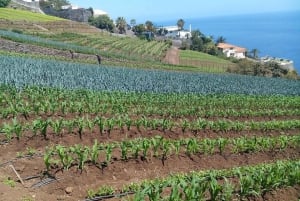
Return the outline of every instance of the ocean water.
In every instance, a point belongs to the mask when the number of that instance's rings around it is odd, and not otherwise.
[[[189,29],[190,24],[192,26],[192,30],[199,30],[206,35],[212,35],[215,39],[221,36],[225,37],[227,43],[229,43],[247,48],[249,52],[255,48],[259,50],[259,57],[267,56],[278,57],[292,60],[294,61],[294,65],[298,73],[300,73],[300,11],[287,12],[269,13],[260,14],[242,15],[218,17],[212,17],[193,19],[185,19],[185,29]],[[163,22],[163,25],[176,25],[177,20],[173,21]]]

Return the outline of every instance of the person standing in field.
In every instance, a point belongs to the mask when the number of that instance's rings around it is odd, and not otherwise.
[[[100,55],[96,54],[98,55],[96,55],[99,66],[101,64],[101,60],[102,60]]]

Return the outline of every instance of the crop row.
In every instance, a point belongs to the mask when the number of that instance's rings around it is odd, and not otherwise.
[[[109,118],[103,118],[98,116],[93,119],[85,118],[84,117],[66,120],[61,118],[52,120],[51,118],[47,119],[38,118],[29,123],[21,123],[15,118],[10,122],[4,122],[2,127],[0,127],[0,132],[4,133],[7,140],[10,140],[15,137],[19,140],[23,136],[24,132],[29,131],[33,135],[37,135],[39,132],[46,140],[50,127],[56,135],[61,135],[75,132],[79,134],[80,140],[87,129],[91,132],[96,129],[100,132],[101,135],[106,133],[109,137],[113,130],[119,129],[120,133],[125,133],[125,130],[129,131],[135,127],[140,132],[144,129],[145,131],[149,130],[156,131],[154,130],[166,132],[176,128],[181,130],[183,134],[188,131],[196,133],[202,130],[209,130],[225,132],[230,131],[237,131],[237,132],[245,130],[252,131],[260,131],[283,130],[300,129],[300,120],[294,120],[276,121],[276,120],[261,122],[252,121],[248,122],[232,121],[224,120],[210,121],[200,118],[194,121],[190,121],[186,119],[181,120],[180,122],[176,122],[169,119],[149,119],[145,118],[135,119],[130,119],[129,117]]]
[[[294,97],[258,97],[237,95],[233,96],[215,96],[217,97],[191,95],[187,97],[180,95],[161,95],[129,93],[114,93],[78,91],[73,91],[69,92],[63,91],[38,88],[27,88],[21,91],[2,85],[0,97],[0,115],[4,118],[21,115],[26,116],[47,114],[64,115],[71,113],[79,115],[86,114],[93,114],[111,116],[113,113],[115,117],[121,114],[134,115],[142,115],[147,116],[152,115],[156,115],[172,117],[183,117],[187,116],[200,117],[232,117],[279,116],[299,116],[300,112],[300,100],[298,96]]]
[[[250,138],[244,137],[229,139],[225,138],[211,139],[197,140],[194,138],[189,138],[177,140],[169,140],[159,136],[148,139],[147,138],[131,140],[113,143],[98,143],[96,139],[92,147],[88,146],[78,145],[67,147],[61,145],[57,145],[47,148],[46,152],[44,155],[44,160],[47,170],[53,168],[62,168],[67,170],[71,167],[76,165],[78,169],[82,170],[87,163],[91,163],[97,166],[104,168],[111,162],[112,158],[115,160],[122,160],[126,161],[130,159],[139,159],[146,160],[152,157],[158,158],[164,163],[170,155],[179,155],[180,153],[184,153],[189,157],[200,154],[213,154],[218,153],[222,155],[226,152],[235,153],[247,153],[251,152],[283,150],[289,147],[296,148],[300,146],[300,135],[294,136],[287,136],[283,135],[278,137],[252,137]],[[114,154],[121,153],[121,158]]]
[[[278,188],[300,184],[300,161],[277,161],[276,163],[268,164],[262,164],[255,166],[247,166],[221,170],[213,170],[183,174],[172,175],[164,179],[146,180],[139,184],[137,182],[123,187],[121,191],[123,195],[134,193],[133,200],[144,200],[157,201],[162,200],[167,201],[174,201],[185,200],[189,201],[196,200],[209,200],[214,201],[219,200],[230,201],[236,199],[243,200],[257,196],[263,196],[267,193]],[[110,195],[113,197],[116,192],[112,186],[103,186],[96,190],[88,190],[88,200],[95,198],[100,199]]]
[[[163,108],[167,107],[179,109],[188,107],[189,108],[193,107],[203,109],[207,108],[210,109],[250,109],[267,109],[274,110],[283,108],[292,109],[300,108],[300,96],[253,96],[237,94],[229,95],[212,95],[182,94],[172,94],[174,93],[163,94],[124,92],[105,92],[82,90],[65,90],[54,88],[36,87],[26,87],[21,90],[8,85],[0,85],[0,105],[6,107],[13,103],[15,104],[21,102],[21,104],[34,104],[34,102],[47,102],[47,104],[52,104],[52,102],[66,102],[72,104],[72,102],[82,102],[85,107],[89,107],[89,104],[93,104],[92,108],[97,104],[121,105],[125,107],[155,107],[155,106]]]
[[[17,117],[21,115],[27,119],[30,117],[37,115],[57,116],[65,116],[68,114],[75,114],[80,116],[90,114],[104,116],[115,116],[126,115],[130,116],[134,115],[141,116],[149,116],[156,115],[168,117],[172,118],[185,117],[205,118],[216,117],[221,117],[225,118],[232,117],[268,117],[291,116],[300,116],[300,109],[286,109],[264,110],[256,110],[244,109],[238,110],[234,109],[220,110],[213,109],[209,110],[194,108],[177,110],[176,108],[163,108],[161,109],[157,107],[143,108],[140,107],[132,108],[125,107],[121,105],[101,104],[102,105],[97,104],[93,105],[89,103],[85,108],[85,105],[80,102],[73,102],[69,103],[65,102],[50,102],[35,102],[30,106],[28,102],[24,103],[20,102],[16,105],[9,104],[11,105],[5,108],[0,111],[0,117],[4,119],[11,117]]]
[[[300,95],[300,82],[296,80],[292,80],[269,78],[225,74],[221,75],[193,73],[185,73],[150,70],[133,69],[123,68],[100,67],[93,65],[83,65],[63,62],[29,59],[5,56],[0,56],[0,77],[1,83],[11,85],[20,88],[28,86],[33,86],[56,87],[64,89],[83,89],[110,91],[137,92],[168,93],[182,93],[211,94],[233,94],[280,95]]]

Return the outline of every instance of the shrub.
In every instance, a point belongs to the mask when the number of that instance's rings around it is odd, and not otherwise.
[[[10,0],[0,0],[0,7],[6,7],[10,2]]]

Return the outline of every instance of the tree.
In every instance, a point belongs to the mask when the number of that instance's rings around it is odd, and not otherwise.
[[[0,7],[6,7],[10,2],[10,0],[0,0]]]
[[[136,20],[135,19],[131,19],[130,22],[131,27],[134,27],[136,24]]]
[[[41,1],[40,2],[40,6],[43,8],[50,6],[54,8],[56,10],[60,10],[62,6],[66,5],[70,5],[70,2],[67,0],[43,0]]]
[[[204,50],[203,49],[203,41],[201,36],[204,35],[198,30],[194,30],[196,31],[192,31],[192,35],[191,40],[192,44],[191,46],[191,50],[200,51]]]
[[[86,10],[89,10],[91,13],[93,18],[94,14],[94,11],[92,7],[90,7]]]
[[[126,33],[127,22],[126,22],[125,18],[121,17],[118,17],[116,21],[116,26],[118,29],[120,34]]]
[[[259,50],[255,48],[253,49],[249,52],[253,55],[251,56],[256,59],[257,57],[258,59],[258,56]]]
[[[219,36],[216,41],[216,44],[221,43],[226,43],[226,38],[222,37],[224,36]]]
[[[145,22],[147,32],[148,31],[154,31],[154,26],[152,22],[148,20],[148,21]]]
[[[179,30],[183,30],[184,26],[185,23],[183,19],[179,19],[177,22],[177,25]]]
[[[144,32],[146,31],[145,26],[144,24],[139,24],[133,27],[133,33],[134,31],[136,35],[140,35]]]
[[[112,19],[110,19],[108,15],[101,15],[95,18],[93,17],[89,18],[89,24],[98,28],[102,29],[106,29],[108,31],[113,32],[114,28],[115,27]]]

